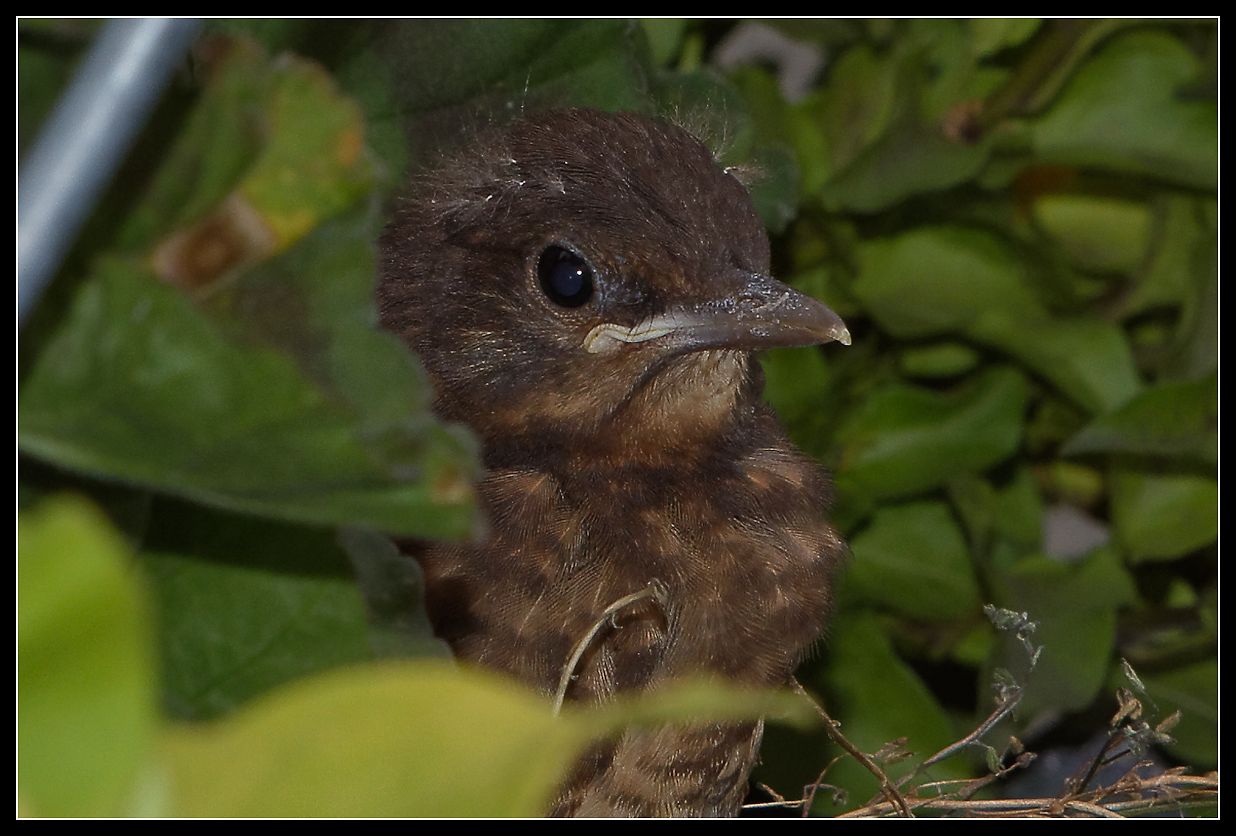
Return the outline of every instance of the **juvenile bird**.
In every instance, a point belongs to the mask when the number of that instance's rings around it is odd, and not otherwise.
[[[515,676],[554,698],[602,703],[620,692],[653,689],[674,678],[708,673],[753,686],[783,686],[823,629],[845,545],[824,517],[829,491],[823,472],[793,446],[760,396],[763,381],[754,350],[850,340],[836,313],[770,277],[769,242],[745,188],[694,136],[667,122],[636,115],[565,109],[525,117],[448,159],[420,180],[383,235],[379,307],[382,322],[419,354],[435,386],[438,415],[468,425],[482,441],[486,474],[479,488],[490,531],[481,544],[406,544],[423,566],[430,619],[459,657]],[[630,731],[581,758],[552,807],[554,815],[736,815],[763,732],[761,723],[721,723]]]

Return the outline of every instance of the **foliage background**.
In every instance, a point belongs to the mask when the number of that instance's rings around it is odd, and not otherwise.
[[[853,557],[829,640],[800,674],[866,752],[898,737],[924,755],[961,736],[990,710],[993,672],[1007,668],[1028,687],[1011,732],[1042,753],[1035,790],[1053,794],[1114,711],[1122,658],[1138,670],[1157,713],[1184,712],[1159,761],[1203,770],[1217,766],[1217,26],[1213,21],[777,20],[768,26],[823,59],[807,88],[786,99],[777,49],[739,67],[720,60],[742,24],[734,21],[212,21],[52,288],[18,334],[20,806],[25,814],[534,814],[578,746],[631,717],[756,713],[786,707],[697,689],[658,703],[551,722],[535,698],[447,665],[416,604],[418,578],[384,535],[456,538],[475,533],[476,448],[464,432],[435,423],[416,361],[373,325],[373,245],[386,205],[418,162],[483,124],[542,107],[570,104],[671,115],[711,140],[727,163],[756,165],[764,175],[752,193],[773,237],[776,274],[828,302],[847,319],[855,345],[767,354],[767,394],[800,445],[832,468]],[[28,144],[96,28],[85,21],[22,21],[18,30],[19,151]],[[793,797],[834,754],[822,732],[772,727],[757,777]],[[1032,614],[1044,655],[1029,678],[1021,649],[992,630],[981,609],[985,602]],[[828,773],[846,797],[820,793],[813,812],[832,815],[874,795],[875,781],[846,761]],[[952,759],[932,775],[983,774],[978,757]]]

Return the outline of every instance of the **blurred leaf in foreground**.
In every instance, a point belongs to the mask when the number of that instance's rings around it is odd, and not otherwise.
[[[548,701],[495,675],[439,662],[375,664],[301,681],[215,725],[176,728],[164,738],[164,750],[172,775],[173,810],[185,816],[532,816],[544,814],[555,790],[578,755],[594,739],[614,733],[629,723],[752,719],[767,714],[808,722],[812,709],[800,698],[786,694],[739,691],[730,686],[682,683],[653,694],[589,710],[569,708],[555,718]]]
[[[132,815],[142,809],[138,786],[155,732],[154,666],[145,601],[126,547],[98,512],[78,499],[56,498],[18,517],[18,798],[22,815],[85,817]]]

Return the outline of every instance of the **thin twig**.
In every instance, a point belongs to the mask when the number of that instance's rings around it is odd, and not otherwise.
[[[653,581],[643,589],[625,596],[611,603],[574,647],[567,663],[562,670],[552,712],[557,715],[560,711],[579,662],[596,637],[610,620],[627,607],[644,600],[651,599],[664,609],[665,601],[665,593],[659,581]]]
[[[1061,815],[1070,810],[1081,813],[1106,817],[1119,817],[1122,813],[1147,811],[1170,804],[1182,807],[1210,805],[1217,801],[1217,776],[1164,775],[1139,780],[1125,792],[1131,793],[1164,793],[1158,797],[1142,797],[1099,804],[1091,797],[1066,799],[1051,797],[976,800],[941,797],[929,799],[912,798],[910,802],[914,808],[934,812],[980,815]],[[840,814],[839,818],[877,817],[898,812],[893,804],[882,801]],[[1098,790],[1087,795],[1095,796],[1107,790]]]
[[[792,803],[770,786],[761,782],[754,782],[757,788],[771,796],[775,802],[786,804]]]
[[[982,723],[966,736],[940,750],[922,762],[919,769],[929,767],[950,756],[976,743],[996,725],[1016,709],[1022,699],[1022,689],[1017,689],[1010,698],[1004,699]]]
[[[840,755],[835,757],[822,769],[813,782],[804,788],[804,796],[802,800],[802,817],[808,817],[813,806],[815,797],[819,789],[825,786],[832,786],[824,784],[824,778],[834,765],[842,759],[845,755]]]
[[[879,781],[882,793],[897,810],[905,817],[913,817],[909,804],[883,770],[840,732],[840,724],[832,718],[818,701],[811,696],[796,678],[790,679],[792,689],[811,702],[824,721],[826,731],[833,742],[844,749],[871,773]]]
[[[1075,797],[1081,795],[1089,784],[1095,777],[1105,762],[1104,760],[1113,745],[1120,743],[1120,739],[1110,732],[1108,738],[1095,756],[1089,763],[1083,777],[1080,781],[1073,779],[1069,781],[1070,796]]]
[[[1099,805],[1094,803],[1074,800],[1067,802],[1066,808],[1088,813],[1093,816],[1101,818],[1123,818],[1120,814],[1110,811]]]

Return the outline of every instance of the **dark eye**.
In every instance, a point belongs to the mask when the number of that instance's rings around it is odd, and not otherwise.
[[[550,246],[542,254],[538,263],[538,274],[541,288],[552,301],[558,305],[570,308],[579,307],[588,302],[593,293],[593,271],[584,259],[570,250],[559,246]]]

